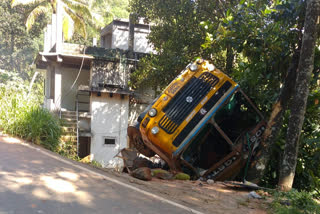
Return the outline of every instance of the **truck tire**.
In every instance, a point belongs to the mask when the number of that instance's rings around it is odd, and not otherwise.
[[[143,141],[141,135],[140,131],[135,127],[131,126],[129,127],[128,128],[128,132],[127,132],[129,137],[130,143],[130,145],[136,149],[142,154],[147,157],[153,157],[155,154],[155,152],[146,146]]]

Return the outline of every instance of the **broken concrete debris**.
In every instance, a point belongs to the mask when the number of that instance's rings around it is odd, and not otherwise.
[[[209,184],[213,184],[214,182],[214,180],[210,179],[208,179],[207,182]]]
[[[251,191],[250,193],[249,191],[248,198],[252,199],[250,198],[257,199],[262,199],[262,197],[254,191]]]

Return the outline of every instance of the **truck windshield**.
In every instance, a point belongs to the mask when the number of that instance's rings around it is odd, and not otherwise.
[[[232,95],[228,102],[224,106],[218,110],[214,116],[214,120],[234,144],[238,138],[243,134],[256,126],[262,119],[262,118],[242,93],[243,92],[239,91]]]
[[[241,91],[240,91],[233,94],[223,107],[220,108],[213,117],[217,124],[233,143],[237,143],[237,139],[256,126],[262,119],[262,118],[242,93]],[[203,127],[203,128],[199,133],[192,141],[182,155],[183,159],[197,169],[208,169],[215,164],[224,158],[232,151],[232,147],[216,128],[210,122]]]

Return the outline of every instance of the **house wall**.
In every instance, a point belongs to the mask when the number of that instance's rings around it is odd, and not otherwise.
[[[97,96],[97,93],[92,93],[91,98],[91,131],[92,135],[91,142],[91,154],[93,154],[93,159],[101,163],[105,167],[120,167],[123,165],[123,161],[118,158],[113,157],[118,154],[119,151],[127,146],[127,132],[128,120],[129,102],[128,95],[121,99],[121,95],[115,94],[111,98],[108,93],[102,93],[101,96]],[[105,145],[104,142],[105,137],[111,138],[115,138],[115,145]]]
[[[127,50],[128,48],[128,38],[129,34],[128,27],[118,27],[116,28],[115,28],[112,34],[112,44],[111,48],[114,49],[118,48],[123,50]]]
[[[50,99],[50,94],[51,78],[51,72],[48,68],[45,73],[45,85],[44,90],[45,94],[44,99],[44,107],[49,110],[51,110],[51,107],[52,99]]]
[[[110,46],[107,42],[111,42],[111,48],[114,49],[118,48],[124,50],[128,50],[129,26],[115,26],[112,33],[112,39],[108,38],[109,34],[104,35],[101,40],[104,40],[103,45],[104,48],[110,48]],[[152,47],[148,42],[147,37],[149,33],[149,29],[140,29],[142,28],[135,27],[134,42],[134,51],[137,52],[145,53],[149,53],[153,51]]]
[[[82,70],[78,79],[71,91],[70,89],[78,74],[79,69],[75,69],[62,67],[58,65],[52,65],[48,67],[46,72],[45,89],[45,98],[44,102],[47,109],[52,111],[61,109],[60,107],[67,110],[74,111],[75,109],[75,105],[77,90],[79,85],[89,85],[89,70],[83,69]]]
[[[89,78],[90,80],[89,74],[90,74],[89,70],[83,69],[82,69],[79,77],[76,83],[70,92],[70,89],[76,78],[78,74],[79,70],[80,69],[66,68],[62,68],[61,71],[61,78],[62,84],[61,91],[62,89],[61,98],[62,96],[61,108],[72,111],[76,110],[75,109],[76,96],[79,84],[80,85],[89,85]]]
[[[148,42],[147,36],[150,34],[149,30],[143,29],[137,29],[139,30],[135,30],[134,41],[134,51],[137,52],[146,53],[150,53],[154,52],[152,46]]]

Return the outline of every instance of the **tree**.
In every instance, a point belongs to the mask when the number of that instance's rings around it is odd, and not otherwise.
[[[83,44],[88,44],[86,45],[92,44],[92,38],[100,39],[100,30],[108,24],[114,19],[119,18],[124,18],[128,19],[129,15],[128,8],[128,0],[89,0],[88,3],[92,16],[92,20],[90,24],[86,26],[87,36],[86,42],[76,31],[70,43],[71,42]]]
[[[292,98],[295,86],[296,80],[296,76],[300,55],[302,36],[302,31],[304,20],[305,6],[305,2],[303,1],[299,3],[300,7],[294,7],[300,11],[296,14],[298,15],[297,20],[298,20],[297,24],[296,45],[297,47],[292,56],[290,65],[287,72],[284,82],[279,95],[276,101],[273,105],[272,111],[268,120],[267,126],[262,138],[261,145],[261,151],[256,157],[255,163],[255,167],[250,169],[248,173],[248,178],[255,178],[257,183],[263,176],[266,170],[271,154],[271,149],[273,145],[276,141],[278,137],[280,131],[283,124],[284,118],[285,113],[288,108],[289,103]]]
[[[296,87],[292,104],[290,108],[291,112],[288,125],[287,136],[283,158],[280,168],[280,176],[278,186],[279,184],[280,189],[288,191],[292,188],[297,160],[299,145],[299,140],[305,116],[307,100],[309,93],[310,80],[314,65],[314,55],[317,36],[317,20],[320,14],[320,1],[316,0],[309,0],[307,4],[304,32],[303,38],[296,82]]]
[[[46,15],[40,15],[39,18],[32,29],[27,34],[24,24],[22,15],[25,11],[31,9],[27,6],[25,7],[19,6],[11,8],[10,4],[10,0],[6,1],[0,1],[0,54],[0,69],[19,72],[21,77],[26,80],[30,78],[29,75],[30,75],[29,71],[32,70],[29,66],[33,61],[38,51],[40,50],[42,42],[42,35],[41,30],[45,27],[47,19]]]
[[[81,0],[12,0],[12,7],[20,4],[27,5],[31,5],[31,9],[26,14],[26,27],[28,32],[34,24],[37,17],[42,14],[54,13],[55,15],[56,11],[57,1],[60,1],[63,7],[64,13],[63,21],[64,37],[66,40],[70,40],[75,30],[81,35],[85,38],[87,37],[86,23],[91,23],[92,16],[89,9],[88,5],[85,1]]]
[[[189,63],[199,57],[214,60],[217,67],[222,68],[226,66],[226,59],[221,50],[225,51],[227,47],[227,42],[215,49],[210,49],[206,48],[206,39],[210,40],[207,36],[208,30],[203,26],[208,22],[213,23],[215,28],[219,27],[220,19],[225,18],[227,10],[237,5],[236,1],[228,1],[224,4],[219,1],[202,0],[194,1],[187,0],[177,1],[164,0],[166,1],[157,0],[155,1],[147,0],[134,0],[129,2],[131,11],[141,17],[145,18],[145,21],[153,23],[149,37],[149,40],[158,54],[152,55],[147,59],[141,60],[139,70],[132,75],[132,86],[147,85],[164,87]],[[233,63],[232,54],[231,52],[228,62]]]
[[[189,1],[131,0],[130,5],[131,11],[153,22],[149,40],[155,48],[157,53],[139,61],[138,71],[132,74],[131,84],[137,87],[147,84],[155,88],[159,86],[164,87],[191,61],[198,57],[202,57],[210,60],[219,68],[230,75],[241,87],[263,113],[269,124],[266,130],[261,146],[263,152],[254,155],[252,159],[260,169],[253,167],[249,170],[247,178],[262,177],[260,184],[273,187],[279,182],[279,160],[283,153],[290,112],[289,107],[294,95],[295,81],[299,62],[304,25],[306,5],[306,0],[251,0],[229,1],[215,1],[205,0]],[[311,81],[311,91],[309,95],[305,122],[302,129],[299,157],[297,163],[297,169],[294,183],[294,187],[298,189],[317,191],[320,197],[320,111],[319,107],[320,93],[320,48],[316,49],[315,66]]]

